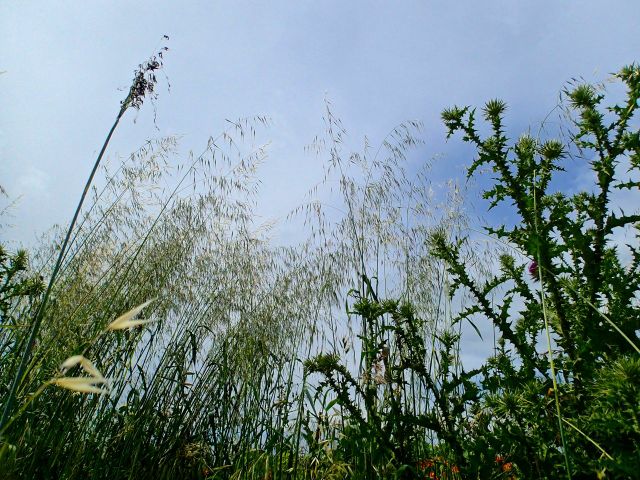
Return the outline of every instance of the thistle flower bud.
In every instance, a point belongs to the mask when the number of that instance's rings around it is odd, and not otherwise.
[[[532,278],[532,279],[537,280],[538,278],[538,264],[535,260],[530,263],[530,264],[528,268],[528,271]]]

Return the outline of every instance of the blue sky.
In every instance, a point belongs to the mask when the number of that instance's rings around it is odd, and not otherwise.
[[[319,180],[318,161],[303,150],[323,128],[322,117],[326,95],[356,142],[366,134],[375,145],[397,123],[412,119],[424,121],[425,144],[418,153],[418,160],[444,154],[433,172],[442,179],[461,176],[461,165],[470,162],[469,151],[461,147],[459,139],[446,142],[439,116],[442,109],[453,104],[481,104],[490,98],[501,97],[510,104],[508,120],[513,135],[542,120],[555,104],[559,90],[569,78],[580,76],[597,82],[636,58],[640,49],[640,1],[457,1],[284,1],[184,2],[111,0],[88,2],[4,2],[0,7],[0,142],[0,183],[17,202],[2,241],[31,243],[36,234],[70,218],[92,162],[116,114],[135,67],[159,47],[162,34],[171,37],[164,70],[172,83],[170,92],[160,88],[155,129],[152,110],[146,106],[137,116],[129,112],[112,142],[110,153],[128,154],[148,138],[174,133],[183,135],[182,146],[196,150],[226,126],[225,120],[262,113],[272,118],[270,157],[262,172],[261,212],[278,220],[301,201],[309,187]]]

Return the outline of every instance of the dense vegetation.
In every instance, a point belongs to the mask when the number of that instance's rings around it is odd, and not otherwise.
[[[325,137],[309,148],[327,160],[324,182],[310,192],[310,201],[292,213],[309,227],[309,237],[297,246],[275,247],[269,240],[269,225],[256,225],[256,169],[266,152],[256,141],[267,118],[244,119],[208,142],[202,153],[180,158],[176,137],[152,141],[115,166],[102,156],[125,113],[153,95],[162,52],[139,68],[98,159],[70,228],[56,229],[31,253],[0,250],[0,395],[4,408],[0,428],[0,477],[10,479],[151,479],[512,478],[633,478],[640,469],[640,284],[639,215],[620,210],[615,192],[623,191],[637,204],[640,139],[636,113],[640,96],[640,66],[624,67],[615,77],[625,89],[623,101],[611,102],[602,87],[576,82],[562,92],[563,126],[556,139],[541,133],[508,140],[504,123],[505,104],[494,99],[481,110],[483,125],[476,126],[476,109],[453,107],[441,115],[451,137],[460,133],[478,152],[467,174],[494,173],[483,196],[494,206],[511,209],[512,224],[486,227],[483,246],[477,231],[467,225],[461,195],[453,186],[440,201],[433,196],[427,168],[407,174],[404,156],[418,143],[419,124],[409,122],[394,129],[376,150],[365,143],[363,153],[348,152],[346,132],[327,105]],[[493,355],[477,368],[465,371],[463,332],[493,343]],[[593,170],[592,183],[580,191],[563,192],[562,171],[584,166]],[[337,185],[341,204],[329,207],[313,198]],[[630,234],[628,246],[617,240],[621,231]]]

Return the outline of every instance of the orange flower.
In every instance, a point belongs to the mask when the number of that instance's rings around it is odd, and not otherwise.
[[[424,460],[420,460],[417,464],[418,468],[425,470],[425,469],[433,467],[434,464],[433,463],[431,460],[423,459]]]
[[[452,473],[459,473],[460,471],[459,467],[458,467],[455,465],[454,464],[451,468]]]
[[[496,455],[495,460],[496,463],[500,463],[500,464],[504,462],[504,457],[500,456],[501,455]]]
[[[513,466],[512,462],[507,462],[502,466],[502,470],[503,472],[507,472],[512,470]]]

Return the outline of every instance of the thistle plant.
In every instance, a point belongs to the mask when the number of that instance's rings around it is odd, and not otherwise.
[[[640,253],[637,242],[625,247],[613,243],[612,236],[621,229],[637,230],[640,214],[616,209],[614,191],[638,192],[640,161],[639,130],[633,127],[640,96],[640,67],[631,64],[615,75],[627,90],[623,102],[605,105],[606,94],[593,85],[581,83],[569,85],[562,93],[564,111],[572,121],[572,129],[567,141],[535,138],[527,133],[511,144],[505,133],[504,116],[507,106],[499,100],[489,101],[482,110],[482,117],[490,125],[491,133],[483,137],[476,126],[476,109],[455,107],[441,113],[450,136],[461,131],[464,141],[473,144],[479,153],[467,172],[470,177],[486,166],[494,173],[493,185],[483,193],[491,209],[502,203],[512,204],[516,220],[513,226],[486,227],[486,232],[517,253],[502,255],[499,274],[481,284],[470,276],[461,255],[466,239],[451,244],[440,234],[432,238],[433,252],[446,262],[457,288],[471,293],[476,303],[461,313],[459,321],[487,318],[500,336],[498,354],[488,363],[489,370],[482,381],[487,401],[485,415],[493,416],[491,435],[482,443],[505,442],[507,437],[519,439],[499,446],[503,449],[518,447],[518,457],[529,460],[517,464],[526,478],[572,476],[572,472],[609,471],[616,479],[638,468],[637,462],[628,462],[628,448],[609,450],[606,456],[595,446],[612,446],[618,431],[596,428],[591,419],[600,415],[593,407],[598,401],[598,385],[621,363],[637,361],[640,323],[637,299],[640,282]],[[589,165],[595,180],[591,188],[570,194],[558,190],[554,181],[559,173],[574,166],[568,160]],[[635,375],[633,367],[622,376],[613,390],[619,389]],[[636,396],[635,405],[615,414],[634,417],[638,414]],[[544,348],[537,340],[546,327],[551,334]],[[630,261],[623,261],[624,247],[630,249]],[[566,431],[567,421],[583,430]],[[534,278],[526,282],[525,268]],[[537,353],[542,346],[548,354]],[[499,291],[502,301],[493,297]],[[631,444],[639,445],[637,435]]]
[[[15,328],[17,320],[24,312],[24,308],[30,308],[44,289],[43,281],[39,276],[30,271],[28,254],[26,250],[19,250],[13,254],[6,250],[5,246],[0,245],[0,324],[5,328]],[[4,352],[10,345],[3,345],[0,352]]]
[[[318,395],[327,389],[335,394],[334,404],[344,409],[345,437],[334,446],[346,462],[356,466],[357,477],[381,476],[385,478],[422,478],[430,453],[438,450],[429,448],[429,438],[438,438],[448,451],[447,471],[456,479],[466,462],[460,441],[464,415],[469,405],[478,400],[479,391],[472,380],[480,371],[458,372],[452,356],[459,337],[449,331],[440,332],[438,339],[440,350],[437,354],[438,368],[428,369],[430,353],[423,334],[425,322],[416,316],[415,309],[409,304],[402,305],[395,301],[380,301],[373,290],[370,280],[365,277],[362,282],[368,287],[365,293],[352,292],[355,300],[351,313],[360,316],[366,325],[366,334],[360,336],[362,363],[360,379],[355,379],[335,355],[322,354],[305,362],[305,370],[308,374],[319,373],[322,379],[318,386]],[[416,406],[415,391],[419,398]]]

